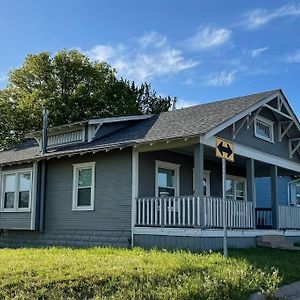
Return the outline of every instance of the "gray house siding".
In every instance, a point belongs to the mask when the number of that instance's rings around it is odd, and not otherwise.
[[[84,228],[86,230],[130,230],[132,192],[131,189],[131,151],[127,150],[121,151],[114,151],[79,157],[75,157],[65,160],[58,159],[50,161],[48,165],[45,216],[45,227],[49,230],[65,229],[72,230],[80,230]],[[95,207],[94,211],[72,211],[73,164],[96,161],[95,172]]]
[[[264,108],[259,115],[270,120],[274,122],[274,143],[268,142],[254,136],[254,124],[252,123],[248,131],[245,124],[237,135],[234,141],[235,142],[253,149],[258,150],[270,154],[278,156],[282,158],[294,161],[298,163],[300,162],[299,156],[298,154],[294,155],[292,159],[290,159],[289,154],[289,150],[288,139],[286,135],[279,143],[278,130],[278,122],[273,113]],[[232,140],[232,127],[228,127],[219,133],[217,135],[226,139]]]
[[[131,149],[121,150],[105,153],[101,152],[94,155],[74,156],[66,159],[54,159],[47,162],[47,172],[44,228],[44,232],[16,231],[5,231],[0,237],[0,247],[43,246],[55,245],[64,246],[98,246],[103,245],[128,247],[130,245],[131,229],[132,174]],[[94,211],[72,211],[73,164],[84,162],[96,162],[95,171],[95,207]]]
[[[146,235],[140,234],[134,236],[134,245],[148,249],[155,248],[172,250],[181,249],[187,249],[193,251],[200,251],[217,250],[222,249],[223,245],[223,238],[219,237],[210,238],[210,237],[176,236],[154,235]],[[228,237],[228,248],[247,248],[256,247],[256,242],[255,237],[246,237],[238,238]]]
[[[31,223],[31,212],[4,212],[0,213],[0,229],[30,229]]]

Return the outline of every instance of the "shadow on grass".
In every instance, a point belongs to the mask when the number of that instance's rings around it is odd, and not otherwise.
[[[250,249],[231,249],[228,256],[239,259],[244,259],[252,265],[258,268],[265,270],[269,270],[275,268],[278,270],[280,275],[283,279],[283,284],[288,284],[300,280],[300,251],[286,250],[279,249],[261,248],[254,248]]]

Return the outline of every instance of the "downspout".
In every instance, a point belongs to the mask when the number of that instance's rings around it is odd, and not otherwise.
[[[41,187],[40,192],[41,190],[40,197],[40,214],[39,231],[42,232],[44,231],[45,208],[45,202],[46,192],[45,194],[46,186],[46,172],[47,164],[45,158],[43,161],[42,159],[41,172]],[[47,153],[48,135],[48,110],[44,108],[43,113],[43,121],[42,142],[42,154],[46,154]]]

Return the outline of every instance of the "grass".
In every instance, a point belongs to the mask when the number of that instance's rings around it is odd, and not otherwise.
[[[0,299],[165,299],[247,299],[248,295],[255,291],[263,291],[271,295],[279,285],[300,279],[300,252],[266,249],[230,250],[230,258],[224,259],[220,253],[207,253],[197,254],[181,251],[171,252],[154,250],[150,251],[139,249],[130,250],[126,249],[98,248],[84,249],[56,248],[48,249],[0,249]]]

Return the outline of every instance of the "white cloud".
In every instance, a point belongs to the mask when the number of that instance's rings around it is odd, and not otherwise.
[[[114,57],[120,53],[124,50],[125,46],[121,44],[117,45],[119,46],[113,47],[110,45],[97,45],[90,49],[91,50],[86,51],[86,53],[92,60],[99,61],[107,61],[113,57]]]
[[[192,106],[200,104],[196,102],[196,101],[184,99],[177,99],[176,108],[178,109],[187,107]]]
[[[155,77],[170,76],[177,74],[183,71],[194,67],[198,65],[199,61],[185,58],[181,50],[171,47],[167,42],[167,38],[155,32],[151,32],[143,36],[135,44],[130,47],[128,45],[120,44],[116,46],[110,45],[97,45],[85,52],[92,60],[103,60],[108,62],[115,68],[117,69],[118,75],[139,82],[145,81]]]
[[[276,19],[286,17],[299,17],[300,15],[300,5],[299,3],[297,4],[288,4],[274,10],[256,9],[249,12],[244,16],[244,20],[240,23],[250,29],[256,29],[271,22]]]
[[[287,58],[287,62],[292,63],[300,63],[300,50],[298,50],[292,54],[288,55],[287,54],[286,60]]]
[[[192,100],[182,99],[177,99],[176,107],[177,109],[193,106],[197,105],[200,103],[196,103],[196,102]]]
[[[210,75],[206,78],[206,85],[211,86],[216,86],[214,87],[221,86],[230,86],[235,80],[235,75],[237,71],[238,70],[231,71],[229,72],[224,70],[220,72]]]
[[[258,57],[264,52],[269,49],[267,48],[269,47],[264,47],[262,48],[254,49],[251,51],[251,55],[253,58]]]
[[[220,46],[221,45],[225,43],[230,39],[231,35],[231,31],[225,28],[218,28],[206,26],[201,26],[198,30],[195,35],[189,38],[186,42],[187,46],[192,50],[196,51],[200,51],[209,49]]]
[[[152,31],[143,36],[139,39],[138,40],[140,44],[143,48],[145,48],[149,46],[153,46],[157,48],[164,46],[167,42],[167,38],[164,36],[156,32]]]

